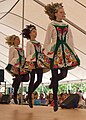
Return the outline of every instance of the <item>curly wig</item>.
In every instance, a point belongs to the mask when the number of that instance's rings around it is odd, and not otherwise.
[[[26,28],[22,30],[22,34],[24,38],[30,39],[30,34],[33,29],[37,29],[36,28],[35,26],[30,24],[31,25],[26,25]]]
[[[14,40],[19,36],[13,35],[9,36],[8,36],[4,39],[6,39],[6,43],[10,46],[14,45]]]
[[[63,7],[62,4],[63,3],[54,3],[52,2],[51,4],[47,4],[47,6],[45,6],[45,13],[49,16],[50,20],[56,20],[56,18],[55,14],[58,10],[59,9]]]

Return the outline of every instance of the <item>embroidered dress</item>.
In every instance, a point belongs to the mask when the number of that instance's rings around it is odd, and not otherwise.
[[[67,42],[69,41],[67,41],[68,39],[68,33],[69,35],[68,30],[68,25],[64,24],[61,25],[57,24],[52,24],[53,28],[55,28],[57,37],[56,39],[56,43],[55,41],[51,43],[53,44],[47,48],[46,47],[44,53],[49,57],[50,61],[50,66],[51,70],[53,68],[61,68],[68,67],[66,68],[71,69],[79,65],[80,65],[80,61],[74,50],[73,50]],[[50,51],[49,48],[50,47]],[[71,39],[70,40],[71,42]]]
[[[14,52],[13,54],[19,54],[14,58],[12,59],[5,69],[10,73],[14,75],[18,75],[21,74],[19,75],[26,73],[25,68],[24,70],[23,66],[25,62],[24,51],[22,48],[16,47],[12,47],[12,48]]]
[[[52,67],[55,68],[61,68],[65,67],[69,68],[74,67],[80,65],[80,61],[77,55],[74,54],[72,50],[68,45],[66,42],[66,36],[68,32],[68,25],[62,26],[55,25],[56,31],[57,31],[58,43],[57,41],[55,46],[53,46],[54,48],[54,55],[52,60],[51,61],[51,69]],[[47,53],[50,54],[52,53]]]
[[[25,69],[28,71],[33,70],[31,69],[42,68],[46,68],[46,67],[41,60],[42,60],[44,56],[43,55],[42,50],[41,52],[42,47],[41,49],[41,45],[38,41],[34,40],[36,41],[28,41],[26,46],[29,46],[27,50],[28,51],[30,51],[30,48],[32,48],[31,52],[28,54],[27,52],[28,56],[26,60]]]
[[[27,51],[26,56],[26,61],[25,68],[28,72],[29,71],[36,68],[37,63],[37,59],[36,56],[37,55],[36,51],[38,51],[40,54],[41,48],[41,47],[39,43],[40,42],[38,42],[34,40],[35,41],[28,41],[26,47],[26,53]]]
[[[48,56],[46,54],[45,56],[44,50],[42,50],[42,54],[40,55],[39,60],[44,66],[45,69],[44,72],[48,72],[50,68],[50,60]]]

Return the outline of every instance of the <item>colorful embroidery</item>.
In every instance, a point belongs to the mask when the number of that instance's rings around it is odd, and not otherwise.
[[[66,37],[68,30],[68,26],[55,26],[55,27],[57,31],[58,40],[56,44],[55,53],[53,57],[53,60],[51,61],[52,63],[51,68],[54,67],[52,68],[57,68],[68,67],[69,68],[80,65],[80,61],[77,55],[77,59],[76,56],[66,42]]]
[[[23,67],[25,62],[24,51],[22,48],[15,48],[18,52],[19,57],[14,65],[12,65],[8,64],[6,68],[8,72],[15,75],[24,74],[26,73],[25,69]]]

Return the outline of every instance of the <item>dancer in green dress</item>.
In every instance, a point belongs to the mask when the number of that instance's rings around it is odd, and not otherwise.
[[[15,35],[10,35],[12,36],[7,36],[6,38],[6,42],[9,46],[9,60],[8,64],[5,69],[15,78],[13,78],[13,82],[12,86],[14,89],[14,100],[15,104],[18,104],[17,99],[17,91],[18,91],[21,80],[20,76],[24,74],[26,72],[22,69],[22,65],[23,67],[25,60],[24,51],[20,46],[19,48],[20,42],[20,38],[19,37]]]
[[[29,73],[28,74],[30,73],[30,81],[28,91],[28,100],[30,108],[33,108],[32,99],[32,94],[37,87],[39,86],[42,81],[43,71],[44,66],[39,60],[40,55],[41,57],[41,50],[42,50],[40,42],[39,43],[36,39],[37,34],[37,30],[35,26],[33,25],[27,25],[25,29],[22,30],[23,37],[26,38],[27,38],[28,42],[27,40],[26,47],[26,59],[25,70],[26,68]],[[37,74],[37,79],[35,82],[35,74]]]
[[[79,65],[80,65],[80,61],[77,55],[74,50],[73,38],[72,35],[71,30],[69,26],[70,25],[68,25],[61,20],[63,20],[65,16],[65,12],[63,7],[62,4],[63,3],[52,3],[45,6],[45,12],[49,17],[51,21],[51,22],[48,26],[45,39],[44,46],[44,51],[43,51],[46,56],[49,57],[50,63],[50,67],[52,74],[52,78],[50,87],[54,88],[53,89],[53,92],[54,96],[53,94],[54,104],[54,111],[57,111],[58,109],[58,105],[57,101],[58,103],[57,97],[58,85],[58,81],[66,77],[67,76],[67,72],[69,68],[70,69],[74,68]],[[58,74],[58,70],[60,70],[60,74]]]

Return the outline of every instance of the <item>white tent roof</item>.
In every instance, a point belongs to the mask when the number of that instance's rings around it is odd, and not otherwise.
[[[42,3],[46,5],[47,4],[53,2],[63,2],[64,7],[66,12],[66,15],[67,19],[74,23],[74,24],[79,26],[80,28],[84,30],[85,33],[83,33],[78,30],[72,26],[70,25],[73,34],[74,42],[76,52],[79,56],[81,60],[81,65],[73,70],[71,70],[68,72],[68,76],[63,80],[65,81],[78,80],[86,80],[86,30],[86,8],[86,0],[77,0],[82,4],[77,3],[76,0],[55,0],[40,0],[41,2]],[[8,45],[5,44],[5,37],[8,35],[16,34],[17,35],[21,38],[21,35],[20,35],[22,28],[22,18],[23,0],[0,0],[0,69],[1,69],[5,68],[7,63],[8,63]],[[43,6],[34,1],[40,1],[38,0],[24,0],[24,27],[28,24],[35,24],[37,28],[38,32],[38,35],[37,40],[41,42],[43,45],[47,26],[50,21],[48,17],[44,12],[44,10]],[[43,82],[43,83],[48,82],[50,82],[49,79],[51,77],[51,73],[49,72],[45,74],[44,73]],[[5,81],[9,82],[7,83],[12,83],[11,76],[12,75],[8,74],[5,70]],[[26,40],[24,40],[24,47],[26,44]],[[9,11],[11,8],[13,9],[9,12]],[[80,5],[83,4],[84,6]],[[22,43],[22,38],[21,41]],[[15,4],[16,2],[16,6]],[[7,13],[8,11],[9,13]]]

